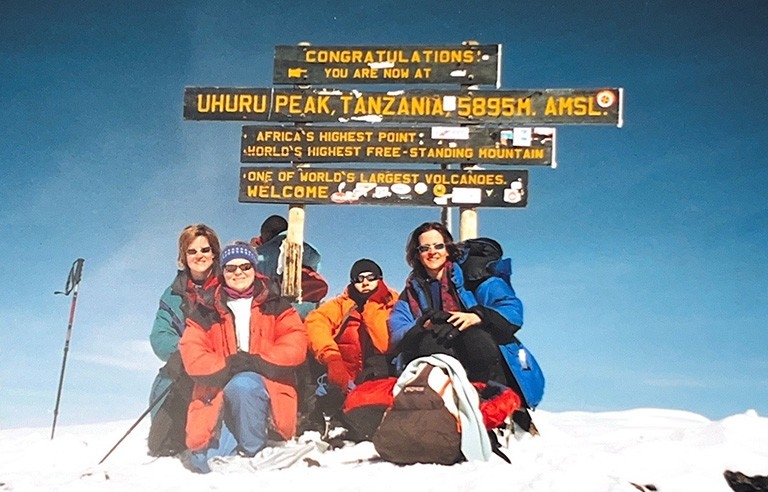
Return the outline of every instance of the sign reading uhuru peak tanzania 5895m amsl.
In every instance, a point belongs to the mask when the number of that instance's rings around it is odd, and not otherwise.
[[[520,125],[577,124],[622,125],[622,88],[574,89],[538,89],[489,91],[471,90],[403,90],[380,92],[363,92],[356,90],[324,89],[186,87],[184,98],[184,118],[195,120],[227,120],[231,121],[367,123],[391,122],[400,123],[486,123]]]
[[[273,84],[319,85],[354,84],[406,84],[410,83],[429,84],[493,85],[498,88],[500,84],[500,61],[501,45],[486,45],[465,44],[458,46],[451,45],[429,46],[319,46],[305,45],[291,46],[279,45],[275,47]]]

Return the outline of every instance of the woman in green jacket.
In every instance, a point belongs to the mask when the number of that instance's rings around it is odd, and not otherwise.
[[[191,394],[191,383],[183,368],[178,347],[179,341],[185,329],[186,315],[194,304],[211,296],[219,282],[220,271],[219,260],[221,251],[220,242],[214,230],[203,224],[192,224],[183,229],[178,240],[177,274],[171,285],[162,293],[150,337],[151,346],[158,358],[166,363],[159,371],[153,383],[150,395],[150,403],[156,402],[151,411],[152,423],[148,440],[150,454],[158,456],[175,454],[185,449],[184,442],[187,409]],[[175,384],[166,397],[161,396],[175,380]]]

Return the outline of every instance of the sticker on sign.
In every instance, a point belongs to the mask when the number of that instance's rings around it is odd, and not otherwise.
[[[456,204],[477,204],[481,203],[482,197],[481,188],[466,188],[454,187],[452,194],[452,202]]]
[[[431,135],[432,139],[468,140],[470,137],[470,129],[467,127],[444,127],[440,126],[431,128]]]

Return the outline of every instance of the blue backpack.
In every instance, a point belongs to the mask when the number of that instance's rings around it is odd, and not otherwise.
[[[463,255],[459,262],[465,280],[465,284],[469,286],[475,286],[491,276],[500,277],[510,286],[512,270],[510,258],[504,258],[502,248],[498,242],[489,238],[482,237],[463,241]],[[502,355],[506,363],[518,385],[526,407],[535,409],[542,400],[545,384],[545,377],[533,354],[516,338],[514,342],[499,346]]]

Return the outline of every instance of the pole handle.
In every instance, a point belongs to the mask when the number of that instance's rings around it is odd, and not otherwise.
[[[73,264],[68,275],[66,285],[64,291],[55,291],[54,294],[62,294],[68,296],[79,285],[81,278],[83,265],[85,260],[82,258],[78,258]]]

